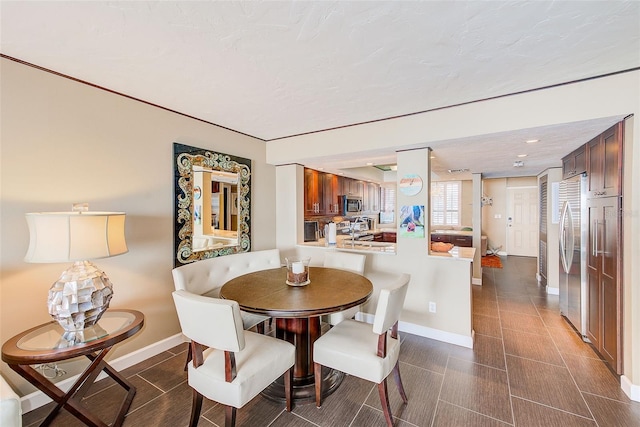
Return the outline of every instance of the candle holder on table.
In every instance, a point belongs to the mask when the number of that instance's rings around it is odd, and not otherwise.
[[[304,286],[310,283],[309,271],[309,267],[310,257],[293,257],[291,258],[285,258],[287,269],[287,276],[286,283],[291,286]]]

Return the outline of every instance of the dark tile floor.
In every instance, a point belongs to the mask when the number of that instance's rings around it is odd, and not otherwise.
[[[392,379],[389,383],[392,410],[398,427],[411,426],[640,426],[640,403],[630,401],[620,389],[619,381],[587,344],[583,343],[572,329],[558,314],[558,296],[548,296],[535,282],[535,258],[503,257],[504,269],[484,268],[482,287],[473,286],[475,346],[472,350],[408,334],[402,334],[401,371],[409,403],[403,406]],[[325,400],[320,410],[313,404],[298,404],[291,413],[284,412],[283,405],[271,402],[259,396],[238,412],[237,426],[283,426],[300,427],[323,426],[385,426],[377,391],[373,384],[348,375],[339,389]],[[186,426],[189,419],[191,395],[183,368],[186,346],[182,345],[128,369],[123,373],[134,383],[138,391],[125,422],[126,426]],[[107,420],[115,413],[115,403],[122,393],[108,379],[95,384],[85,403]],[[205,402],[199,426],[223,426],[224,418],[222,407],[211,402]],[[54,426],[72,427],[83,425],[68,413],[63,413],[52,422]],[[47,406],[23,415],[24,425],[29,426],[41,421]]]

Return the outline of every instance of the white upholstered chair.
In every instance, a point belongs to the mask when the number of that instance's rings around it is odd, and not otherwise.
[[[172,270],[175,290],[185,290],[191,293],[209,297],[218,298],[221,287],[228,281],[241,275],[257,271],[281,267],[280,253],[278,249],[269,249],[271,250],[254,251],[216,257],[194,262],[177,267]],[[249,329],[255,326],[259,332],[264,333],[264,324],[270,317],[241,311],[243,329]],[[191,347],[187,355],[187,364],[191,359]]]
[[[366,256],[362,254],[339,252],[338,251],[332,252],[327,251],[324,260],[324,267],[334,268],[351,271],[359,274],[363,274],[365,264]],[[353,318],[358,312],[361,307],[357,306],[352,308],[323,316],[322,320],[327,323],[333,326],[336,325],[345,319]]]
[[[225,427],[235,426],[236,408],[242,407],[278,378],[284,374],[286,410],[291,411],[291,400],[293,367],[295,358],[295,346],[285,341],[243,329],[239,307],[236,301],[199,296],[183,290],[173,291],[173,296],[183,334],[190,338],[194,361],[188,365],[188,383],[193,389],[193,398],[190,427],[197,426],[202,404],[202,396],[225,405]],[[209,347],[203,351],[203,346]]]
[[[321,407],[322,385],[321,377],[323,365],[378,384],[378,389],[382,407],[388,426],[394,426],[387,391],[387,378],[392,371],[399,391],[404,403],[408,401],[401,380],[398,361],[400,349],[400,340],[397,333],[398,321],[402,309],[410,278],[409,274],[402,274],[394,284],[380,291],[375,317],[373,325],[349,319],[342,321],[315,341],[313,350],[315,382],[316,406]]]

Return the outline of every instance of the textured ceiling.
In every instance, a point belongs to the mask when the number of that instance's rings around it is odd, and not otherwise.
[[[409,114],[640,67],[640,1],[339,1],[210,2],[202,1],[69,2],[1,1],[0,51],[6,55],[265,140]],[[610,121],[594,124],[596,133],[604,129]],[[556,136],[564,130],[555,127]],[[485,146],[476,153],[487,152]]]

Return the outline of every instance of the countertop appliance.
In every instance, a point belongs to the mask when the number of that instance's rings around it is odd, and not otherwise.
[[[304,242],[318,241],[319,236],[319,232],[318,221],[304,221]]]
[[[362,212],[363,206],[363,198],[358,196],[347,195],[340,196],[342,212],[340,213],[344,216],[353,215],[358,215]]]
[[[559,189],[559,205],[561,209],[559,237],[560,263],[559,299],[561,314],[569,320],[586,342],[587,320],[587,276],[586,267],[587,263],[588,221],[586,209],[587,205],[587,175],[582,174],[560,182]]]

